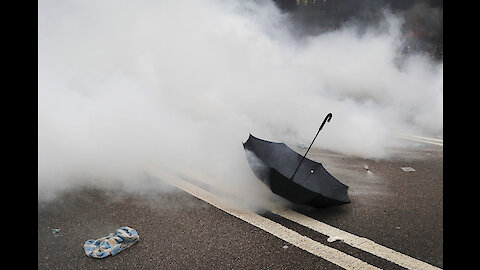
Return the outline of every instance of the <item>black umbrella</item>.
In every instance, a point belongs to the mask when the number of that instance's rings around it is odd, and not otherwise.
[[[272,142],[260,139],[250,135],[247,141],[243,145],[247,155],[247,159],[255,175],[275,193],[285,198],[294,203],[311,205],[320,207],[350,203],[347,192],[349,187],[340,182],[329,173],[325,169],[322,164],[305,158],[313,143],[326,121],[330,121],[333,114],[329,113],[324,120],[310,146],[303,157],[287,146],[283,143]],[[255,155],[248,154],[248,150]]]

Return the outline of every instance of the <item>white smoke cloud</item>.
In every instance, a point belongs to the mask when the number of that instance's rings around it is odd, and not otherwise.
[[[179,169],[194,169],[219,179],[213,184],[221,189],[247,195],[258,202],[265,193],[248,166],[242,144],[250,134],[269,140],[308,144],[328,112],[333,114],[332,121],[326,124],[315,144],[319,147],[347,154],[373,158],[388,158],[387,148],[396,145],[392,137],[398,132],[441,134],[443,130],[443,65],[421,55],[399,56],[402,37],[399,30],[403,21],[386,11],[382,29],[371,29],[361,34],[352,26],[298,41],[291,32],[288,17],[270,1],[199,0],[195,1],[39,1],[38,64],[38,168],[39,198],[50,198],[54,193],[77,185],[90,184],[109,186],[119,181],[128,187],[137,181],[146,164],[157,164]]]

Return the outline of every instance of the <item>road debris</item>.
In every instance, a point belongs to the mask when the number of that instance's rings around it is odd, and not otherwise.
[[[327,241],[331,243],[331,242],[338,241],[343,241],[343,238],[339,236],[332,236],[328,238]]]
[[[411,172],[415,171],[415,169],[411,167],[401,167],[402,170],[407,172]]]
[[[139,235],[133,228],[127,227],[122,227],[117,229],[115,233],[112,233],[105,237],[100,238],[95,240],[93,239],[87,240],[84,244],[84,251],[87,256],[95,258],[104,258],[110,255],[115,255],[125,249],[131,246],[136,243],[139,239]]]
[[[55,228],[51,230],[55,237],[60,236],[60,234],[59,234],[61,230],[62,229],[56,228]]]
[[[306,145],[302,144],[297,144],[298,147],[302,149],[307,149],[308,147]]]

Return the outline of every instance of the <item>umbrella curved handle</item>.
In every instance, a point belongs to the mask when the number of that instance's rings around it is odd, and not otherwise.
[[[330,122],[330,121],[332,117],[332,113],[331,113],[327,114],[327,115],[321,125],[318,132],[317,133],[318,136],[318,133],[323,127],[326,122]],[[313,145],[313,140],[312,143]],[[316,139],[316,136],[315,137]]]
[[[294,180],[293,179],[301,164],[305,158],[308,152],[313,144],[319,133],[323,127],[326,122],[330,122],[330,121],[332,117],[332,113],[329,113],[325,118],[315,136],[306,152],[296,169],[294,173],[290,179],[290,180]]]

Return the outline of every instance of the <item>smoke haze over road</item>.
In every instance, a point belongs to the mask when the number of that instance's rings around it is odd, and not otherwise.
[[[320,134],[314,146],[346,154],[372,158],[388,158],[388,147],[402,147],[391,138],[399,132],[419,134],[441,135],[443,131],[443,64],[423,54],[401,55],[403,19],[386,10],[382,12],[380,27],[360,29],[350,23],[335,30],[298,39],[289,16],[270,1],[203,0],[199,1],[67,1],[39,1],[38,42],[38,176],[39,199],[52,198],[56,192],[80,185],[112,186],[120,183],[127,189],[139,189],[137,180],[148,163],[180,170],[193,169],[222,180],[212,184],[224,190],[258,199],[264,195],[248,165],[242,145],[250,133],[258,137],[273,141],[282,141],[294,146],[299,143],[308,145],[326,115],[331,112],[333,117]]]

